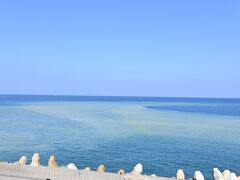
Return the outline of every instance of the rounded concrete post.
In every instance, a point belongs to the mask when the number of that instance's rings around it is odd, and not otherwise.
[[[41,165],[40,162],[40,157],[38,153],[34,153],[32,157],[32,161],[30,165],[35,166],[37,167]]]
[[[98,172],[100,173],[105,172],[105,166],[104,165],[100,165],[97,169],[97,173]]]
[[[27,161],[27,157],[25,156],[23,156],[19,159],[18,163],[21,165],[26,165]]]
[[[176,174],[176,178],[179,179],[184,180],[185,179],[185,175],[183,170],[181,169],[179,169]]]

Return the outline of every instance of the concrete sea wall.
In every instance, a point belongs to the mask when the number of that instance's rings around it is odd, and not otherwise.
[[[34,153],[32,157],[31,163],[27,165],[27,156],[22,156],[18,162],[12,163],[4,162],[0,162],[0,180],[185,180],[185,175],[184,170],[180,169],[176,172],[176,176],[171,178],[165,177],[161,177],[154,175],[154,174],[150,176],[142,175],[143,170],[143,166],[139,163],[135,166],[133,168],[132,172],[125,174],[125,170],[121,169],[116,173],[111,173],[105,172],[105,165],[100,165],[96,171],[92,171],[89,166],[82,170],[80,170],[76,167],[74,163],[70,163],[65,166],[59,166],[56,160],[55,156],[51,155],[48,161],[48,166],[41,166],[41,159],[38,153]],[[235,173],[228,170],[221,172],[218,168],[214,168],[212,176],[214,180],[240,180],[240,176],[237,177]],[[205,180],[204,175],[199,171],[195,171],[191,179],[198,180]]]
[[[60,167],[56,168],[46,167],[42,166],[36,167],[29,165],[23,165],[11,163],[0,163],[0,180],[175,180],[175,178],[155,177],[140,175],[128,174],[122,175],[110,173],[105,172],[101,173],[93,171],[85,170],[78,170],[68,169],[64,167]]]

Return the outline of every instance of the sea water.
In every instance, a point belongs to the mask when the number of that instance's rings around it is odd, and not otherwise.
[[[207,179],[211,179],[213,167],[217,167],[221,170],[228,169],[240,175],[240,99],[209,99],[187,98],[155,98],[133,97],[106,97],[62,96],[22,96],[0,95],[0,160],[12,162],[17,161],[20,156],[24,155],[28,156],[30,162],[32,154],[36,152],[40,153],[42,165],[47,165],[47,160],[50,155],[55,155],[59,164],[64,165],[73,162],[81,169],[88,166],[94,170],[101,164],[105,165],[107,171],[116,173],[122,167],[126,172],[130,172],[135,164],[143,163],[143,173],[149,175],[153,174],[170,177],[175,176],[177,170],[181,168],[186,174],[187,178],[192,177],[195,170],[200,170]]]

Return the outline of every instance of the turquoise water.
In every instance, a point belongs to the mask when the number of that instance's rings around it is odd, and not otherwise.
[[[207,179],[211,179],[212,168],[217,167],[221,170],[229,169],[240,175],[240,99],[213,99],[179,98],[146,98],[116,97],[90,97],[68,96],[8,96],[0,95],[0,160],[15,161],[22,155],[32,156],[33,152],[39,152],[42,159],[42,164],[47,164],[48,157],[52,154],[56,155],[59,164],[75,163],[80,169],[89,166],[95,170],[99,164],[105,164],[107,171],[116,172],[121,168],[130,171],[135,164],[139,162],[143,164],[144,174],[153,174],[164,176],[174,176],[178,168],[182,168],[186,173],[187,177],[192,177],[195,170],[200,170]]]

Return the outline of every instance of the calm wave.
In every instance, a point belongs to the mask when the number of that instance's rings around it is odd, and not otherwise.
[[[122,168],[129,172],[136,163],[141,162],[144,167],[144,173],[165,176],[174,176],[179,167],[185,170],[187,177],[191,177],[195,170],[201,170],[207,179],[211,179],[212,167],[218,167],[222,170],[229,169],[240,175],[240,113],[239,109],[240,105],[239,99],[215,99],[181,98],[103,97],[61,96],[18,96],[0,95],[0,137],[1,141],[0,152],[0,160],[15,161],[23,154],[31,157],[34,152],[39,152],[42,157],[42,163],[47,165],[47,159],[51,154],[55,154],[59,163],[63,165],[73,161],[80,169],[89,166],[94,169],[100,164],[106,164],[107,171],[114,172]]]

